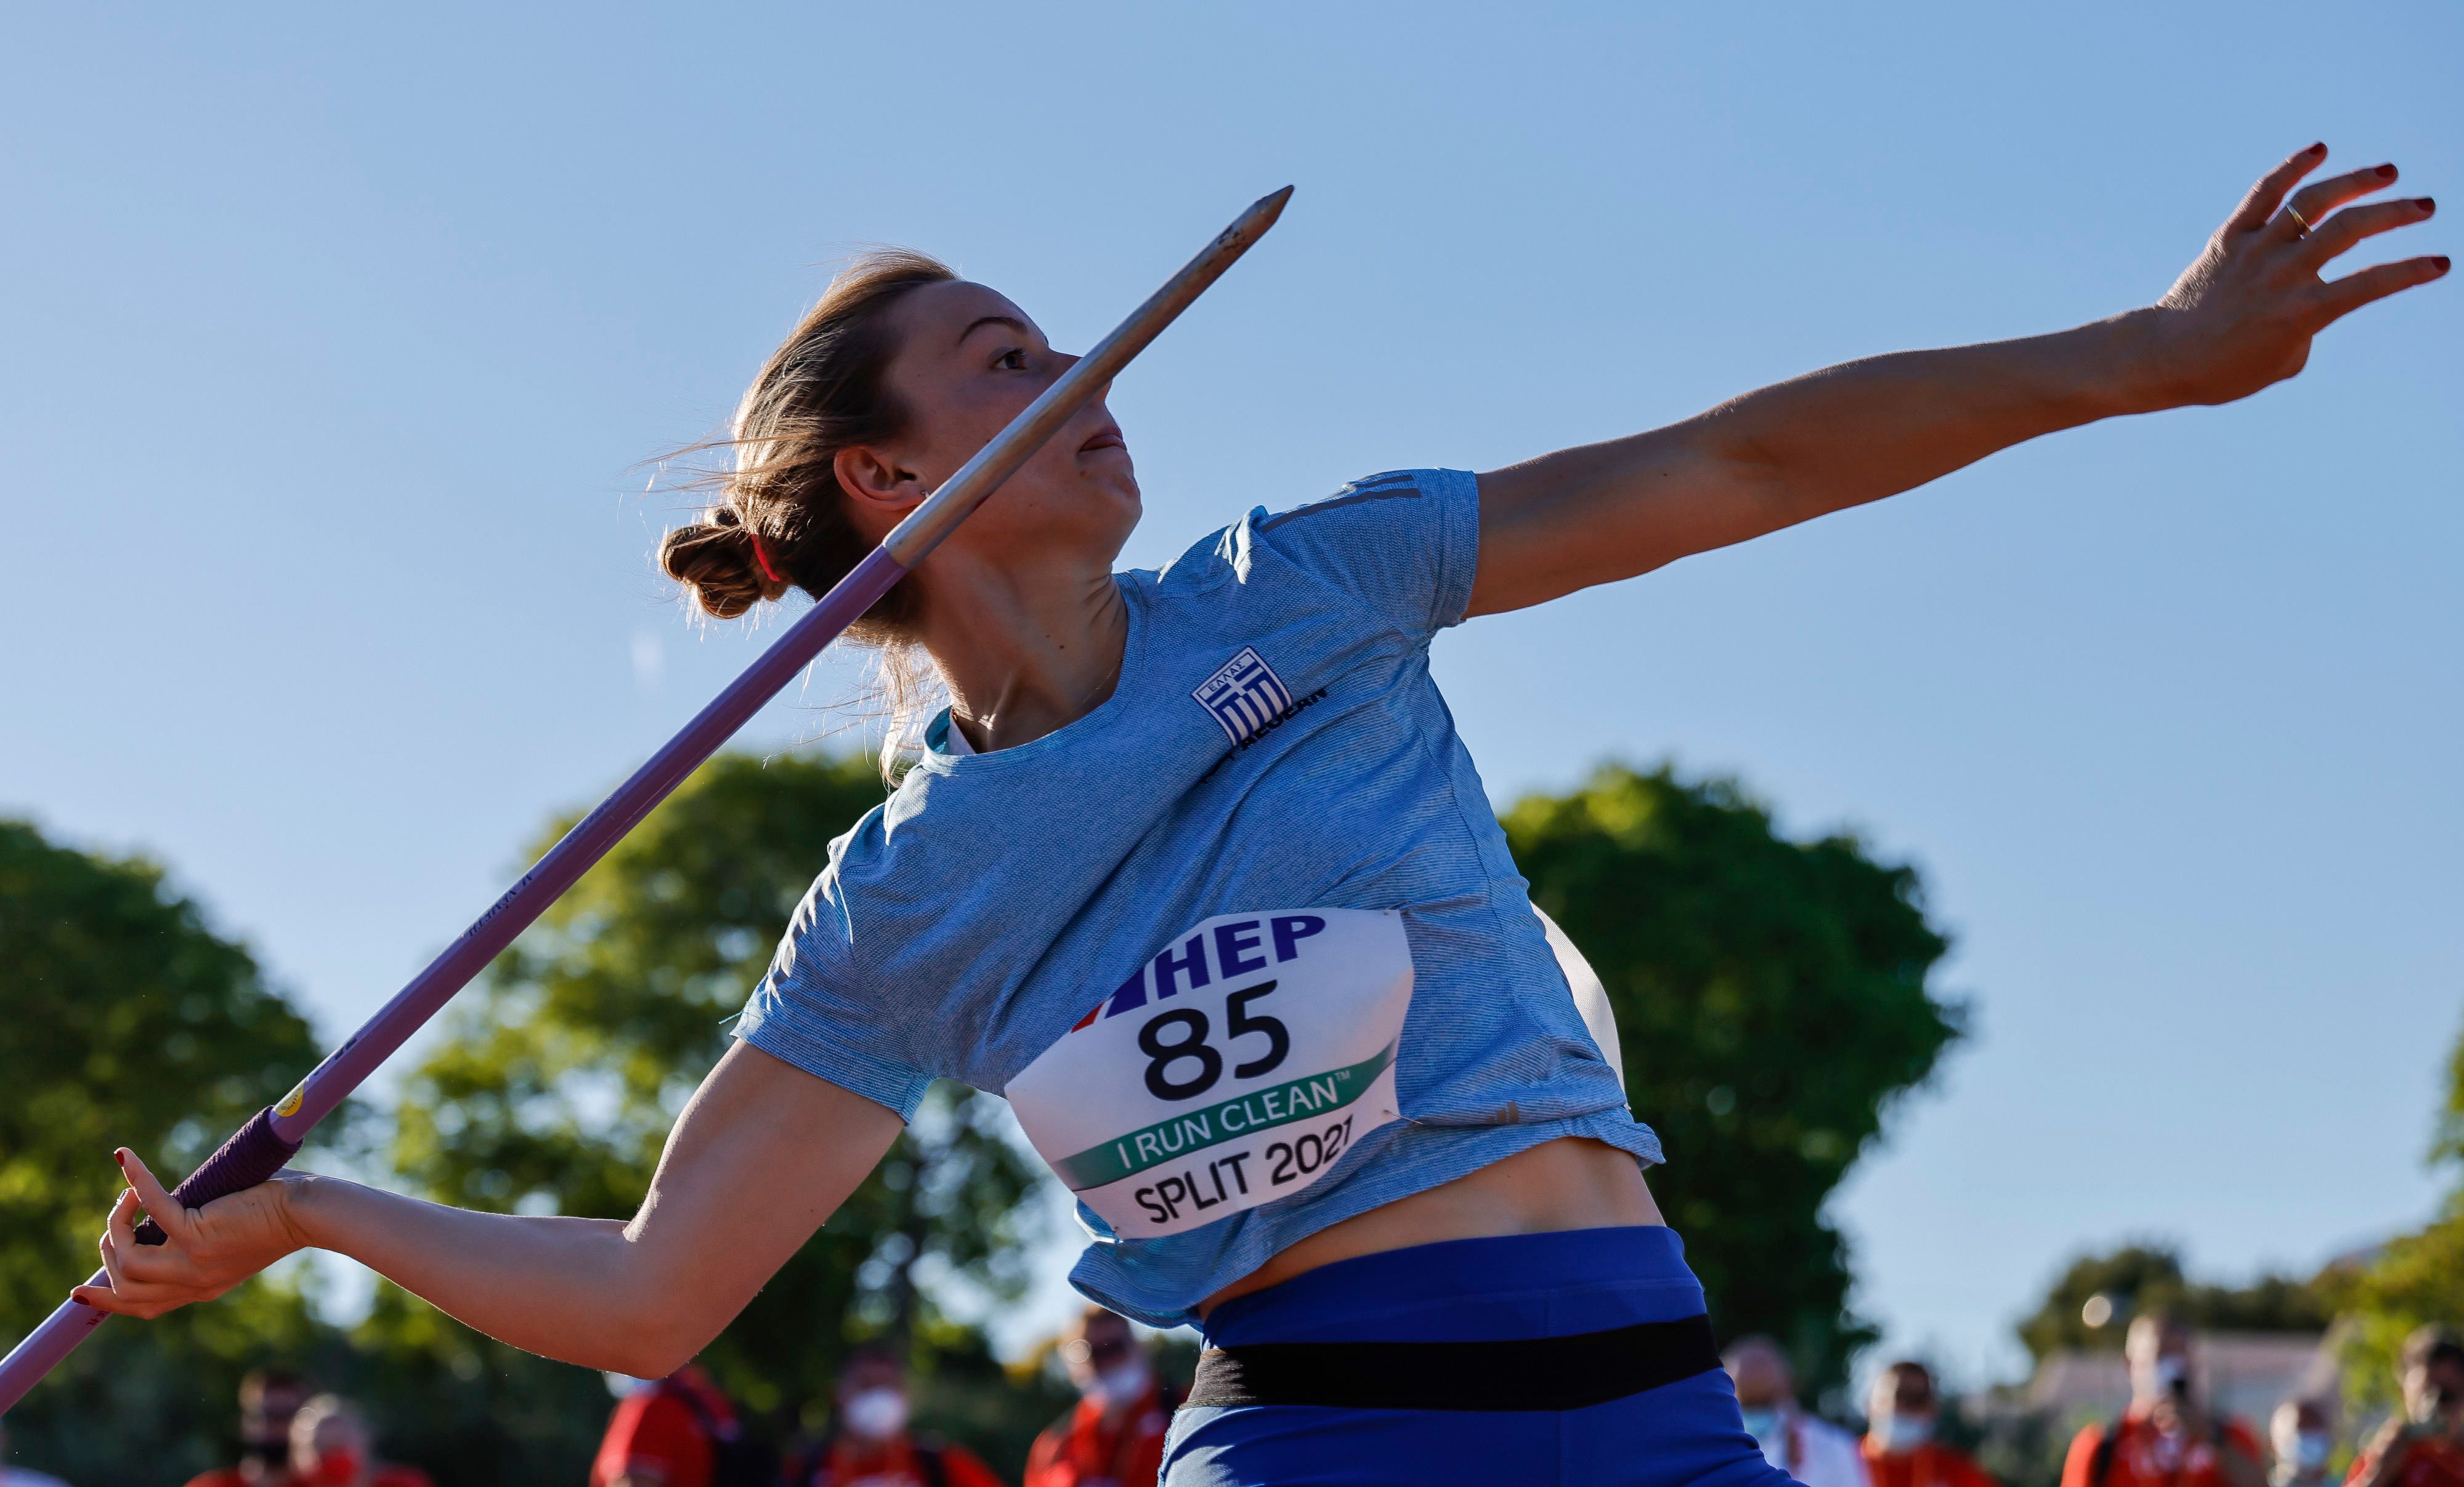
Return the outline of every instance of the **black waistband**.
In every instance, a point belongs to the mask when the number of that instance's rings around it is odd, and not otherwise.
[[[1185,1404],[1194,1407],[1285,1405],[1464,1410],[1554,1410],[1586,1408],[1691,1377],[1721,1366],[1707,1316],[1550,1338],[1474,1342],[1419,1343],[1361,1342],[1253,1344],[1205,1350]]]

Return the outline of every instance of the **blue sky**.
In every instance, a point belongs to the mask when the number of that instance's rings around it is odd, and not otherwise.
[[[1065,345],[1085,345],[1247,200],[1288,181],[1300,189],[1277,234],[1149,354],[1114,394],[1150,501],[1131,559],[1152,562],[1251,503],[1285,504],[1397,465],[1482,467],[1678,418],[1745,387],[1860,353],[2055,329],[2159,295],[2255,172],[2317,137],[2346,165],[2399,160],[2410,189],[2464,200],[2464,12],[2442,5],[1989,8],[1476,7],[1418,6],[579,8],[257,11],[249,18],[20,7],[0,100],[0,578],[17,637],[0,655],[0,804],[79,842],[157,854],[340,1036],[486,904],[548,810],[594,798],[745,662],[761,635],[688,625],[646,560],[675,502],[643,495],[645,457],[710,431],[839,253],[872,241],[922,246],[1013,295]],[[1903,499],[1444,638],[1437,667],[1496,798],[1568,786],[1610,756],[1741,776],[1799,831],[1847,825],[1924,870],[1978,1031],[1840,1198],[1872,1316],[1971,1374],[2009,1366],[2008,1323],[2078,1246],[2165,1234],[2215,1274],[2304,1265],[2421,1219],[2438,1192],[2419,1162],[2462,991],[2458,674],[2464,320],[2446,284],[2330,332],[2305,378],[2245,405],[2101,426],[2009,453]],[[755,725],[765,747],[818,734],[842,674],[826,671]]]

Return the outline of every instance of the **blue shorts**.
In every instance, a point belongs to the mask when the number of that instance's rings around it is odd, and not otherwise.
[[[1168,1436],[1162,1487],[1408,1484],[1581,1484],[1585,1487],[1790,1487],[1743,1428],[1729,1377],[1715,1367],[1687,1378],[1584,1408],[1549,1410],[1364,1409],[1286,1404],[1180,1409]],[[1330,1342],[1472,1343],[1557,1337],[1700,1316],[1705,1299],[1674,1232],[1662,1227],[1625,1227],[1441,1242],[1336,1262],[1216,1307],[1203,1327],[1209,1345]]]

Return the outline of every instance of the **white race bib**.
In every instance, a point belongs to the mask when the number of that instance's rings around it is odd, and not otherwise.
[[[1315,908],[1231,914],[1211,918],[1177,937],[1010,1082],[1004,1092],[1037,1151],[1079,1198],[1127,1239],[1171,1236],[1298,1192],[1324,1175],[1360,1136],[1398,1118],[1394,1062],[1414,980],[1402,919],[1396,911]]]

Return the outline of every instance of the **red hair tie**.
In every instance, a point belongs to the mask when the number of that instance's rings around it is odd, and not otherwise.
[[[747,531],[759,569],[770,582],[783,586],[786,581],[774,568],[759,536]]]

